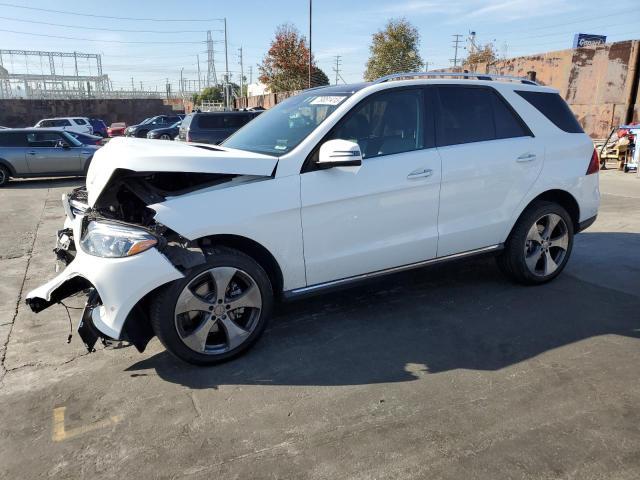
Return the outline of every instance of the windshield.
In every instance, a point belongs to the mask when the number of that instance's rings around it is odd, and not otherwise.
[[[294,148],[329,116],[352,93],[343,93],[328,95],[321,95],[321,90],[302,93],[290,98],[263,113],[250,122],[221,144],[226,147],[266,154],[280,156],[290,151]]]

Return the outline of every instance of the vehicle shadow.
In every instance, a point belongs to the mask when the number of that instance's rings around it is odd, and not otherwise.
[[[61,177],[21,179],[12,179],[8,184],[3,187],[3,189],[33,189],[67,187],[77,187],[85,184],[85,177],[79,177]]]
[[[215,388],[219,385],[352,385],[410,381],[425,373],[433,374],[454,369],[499,370],[553,349],[599,335],[614,334],[640,338],[640,297],[581,279],[566,272],[551,283],[536,287],[524,287],[507,282],[490,258],[396,274],[368,285],[280,306],[263,338],[245,355],[228,363],[210,368],[192,367],[163,352],[141,361],[127,368],[135,377],[140,370],[154,369],[163,380],[197,389]],[[592,241],[626,243],[640,242],[640,235],[616,233],[585,234],[599,237]],[[635,266],[635,286],[640,285],[640,261]]]

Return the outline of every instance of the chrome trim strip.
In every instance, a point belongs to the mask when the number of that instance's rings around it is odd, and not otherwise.
[[[352,283],[385,275],[404,271],[448,261],[485,253],[489,253],[503,249],[503,243],[481,248],[437,258],[427,260],[419,262],[377,271],[322,283],[282,292],[286,299],[336,286]]]

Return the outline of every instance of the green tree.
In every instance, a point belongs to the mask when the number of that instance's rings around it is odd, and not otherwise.
[[[493,43],[488,43],[477,48],[467,56],[463,63],[464,67],[465,68],[471,71],[477,71],[479,65],[484,64],[486,69],[499,58]]]
[[[424,63],[419,53],[420,36],[416,28],[404,18],[389,20],[384,29],[373,34],[370,49],[370,57],[367,62],[364,77],[366,81],[372,81],[382,76],[389,74],[416,71],[423,67]]]
[[[291,91],[304,89],[308,87],[308,68],[310,52],[305,39],[292,24],[283,24],[276,29],[276,33],[268,51],[259,67],[260,75],[259,80],[267,86],[271,92]],[[312,69],[312,86],[329,85],[329,80],[325,73],[315,65],[315,61],[311,55]]]
[[[214,102],[224,102],[223,88],[219,85],[215,85],[217,86],[206,87],[199,93],[193,95],[192,100],[194,103],[194,105],[200,105],[203,101]]]

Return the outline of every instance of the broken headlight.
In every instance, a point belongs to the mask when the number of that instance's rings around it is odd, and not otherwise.
[[[158,244],[158,239],[150,233],[144,230],[115,223],[92,221],[88,225],[85,233],[80,242],[82,249],[87,253],[94,256],[113,258],[118,258],[130,256],[143,252]]]

